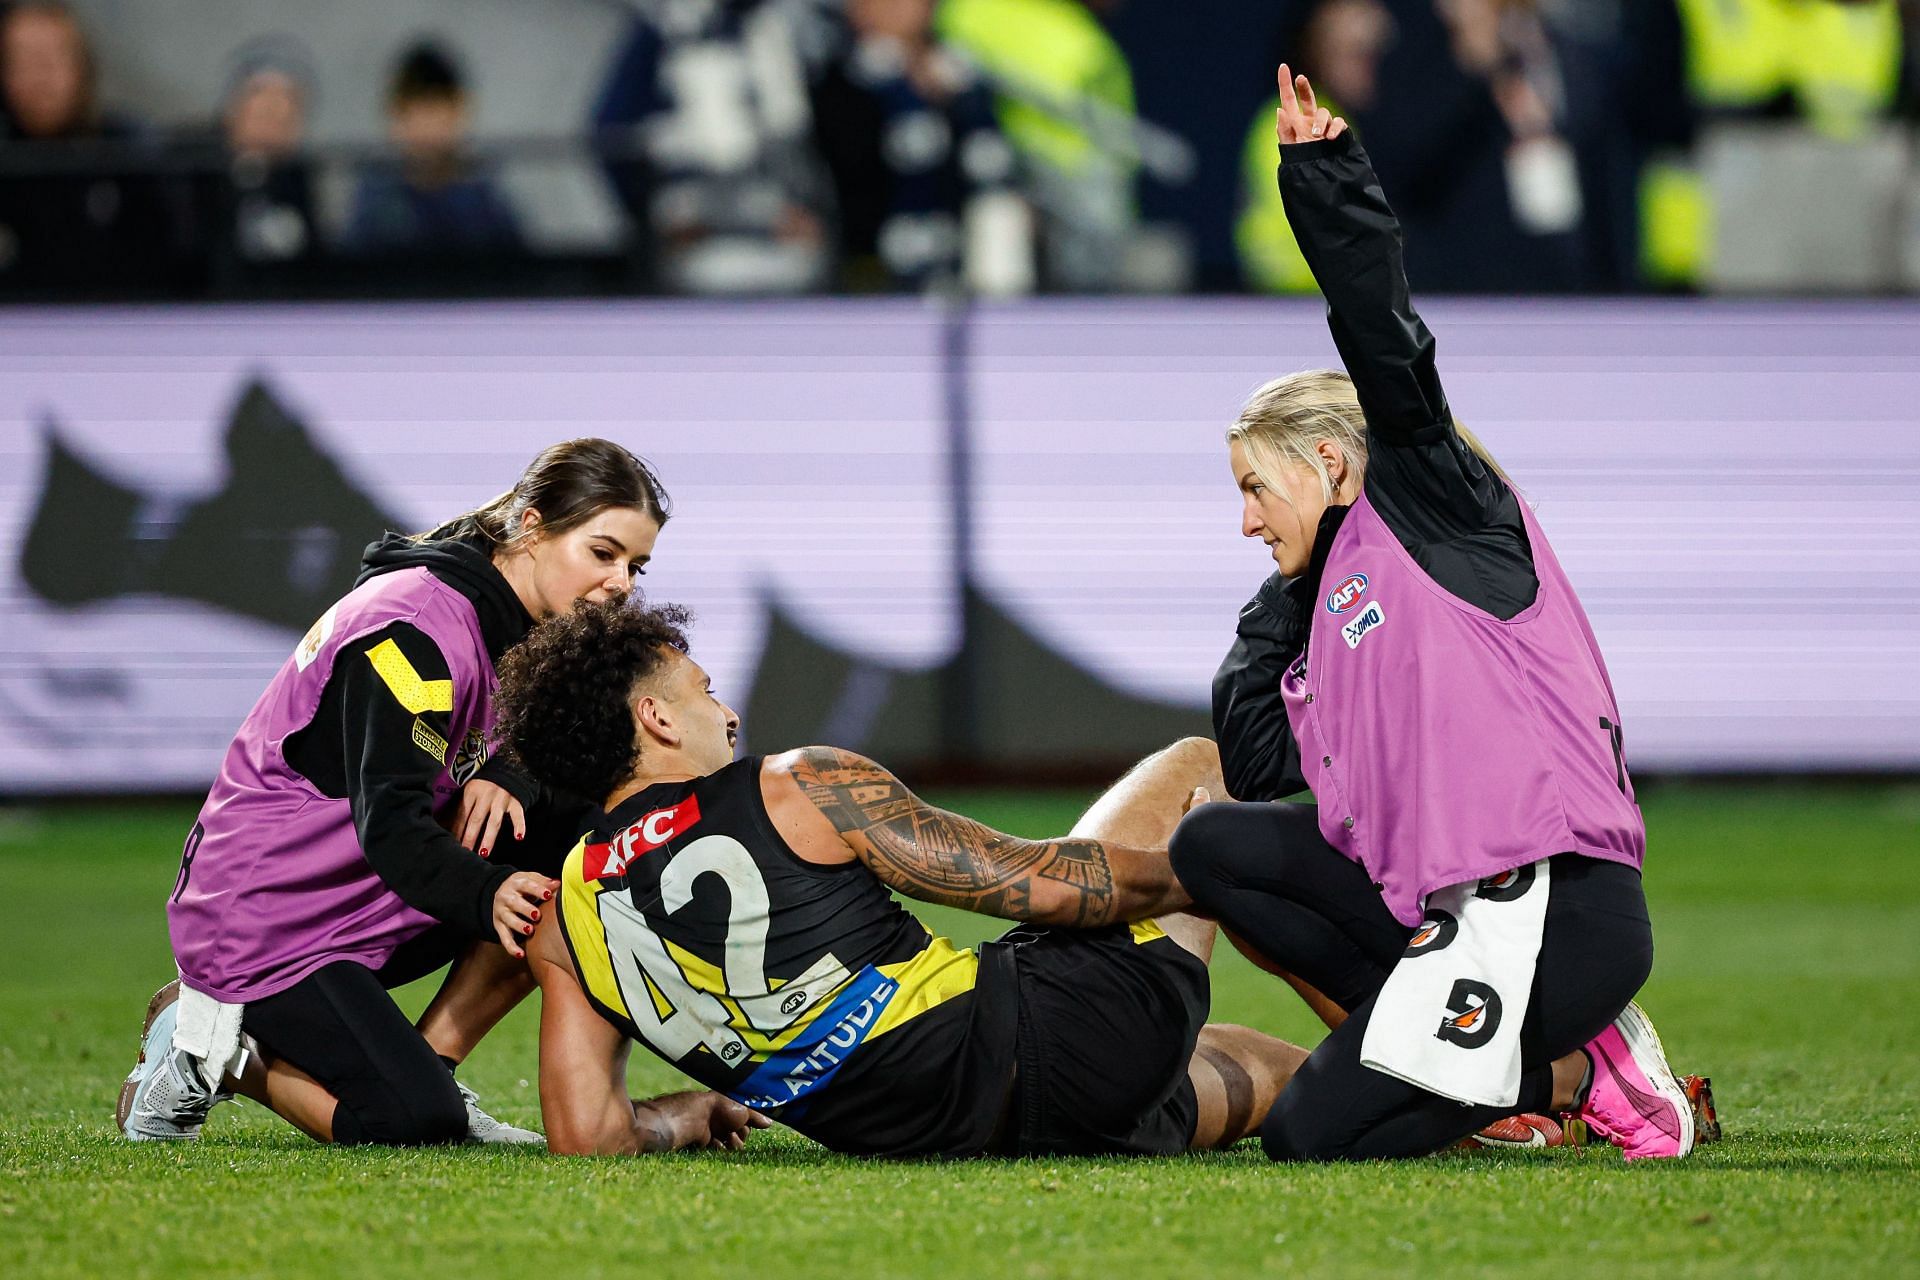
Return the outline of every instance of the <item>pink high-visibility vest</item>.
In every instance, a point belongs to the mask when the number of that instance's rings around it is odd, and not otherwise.
[[[183,983],[225,1002],[243,1003],[281,992],[327,963],[347,959],[378,970],[401,943],[433,927],[435,919],[408,906],[379,878],[360,848],[349,799],[326,797],[285,761],[284,743],[311,722],[341,648],[398,620],[410,623],[432,638],[448,665],[452,686],[451,731],[432,795],[438,811],[487,756],[497,682],[472,602],[421,566],[374,576],[328,610],[274,678],[237,734],[198,818],[168,915],[170,936]]]
[[[1532,605],[1504,621],[1451,595],[1425,574],[1363,495],[1342,522],[1326,561],[1307,649],[1282,678],[1282,694],[1308,782],[1319,804],[1319,828],[1334,847],[1366,869],[1393,915],[1409,927],[1419,924],[1426,895],[1442,886],[1486,877],[1566,851],[1640,867],[1645,847],[1644,826],[1621,755],[1620,718],[1608,674],[1584,611],[1532,512],[1520,502],[1540,589]]]

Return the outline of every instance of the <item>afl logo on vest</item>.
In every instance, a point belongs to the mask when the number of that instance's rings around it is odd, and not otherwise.
[[[1362,573],[1353,573],[1336,586],[1327,597],[1326,608],[1329,613],[1338,616],[1348,614],[1368,588],[1368,577]]]
[[[1454,983],[1447,1005],[1447,1016],[1443,1018],[1436,1033],[1436,1038],[1467,1048],[1478,1048],[1491,1039],[1499,1026],[1502,1002],[1497,992],[1485,983],[1463,978]]]

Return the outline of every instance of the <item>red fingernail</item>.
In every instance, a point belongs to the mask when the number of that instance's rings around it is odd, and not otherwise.
[[[533,925],[529,925],[523,928],[523,933],[530,936],[534,931]]]
[[[540,913],[537,908],[532,910],[531,914],[531,918],[537,922],[540,918]]]
[[[544,892],[543,900],[551,900],[553,896],[553,891],[550,889]]]
[[[479,855],[484,858],[490,857],[490,848],[484,847],[479,850]]]

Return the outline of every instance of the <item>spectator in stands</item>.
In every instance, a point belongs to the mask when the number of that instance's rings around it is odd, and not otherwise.
[[[1875,127],[1913,104],[1913,51],[1898,0],[1637,0],[1625,7],[1627,91],[1621,94],[1624,122],[1646,160],[1641,177],[1641,263],[1650,284],[1667,288],[1696,288],[1714,273],[1716,198],[1698,163],[1703,134],[1724,125],[1761,125],[1779,142],[1797,131],[1810,131],[1830,156],[1866,143]],[[1800,249],[1832,234],[1818,223],[1831,206],[1824,198],[1803,206],[1767,198],[1765,216],[1777,222],[1798,223]],[[1899,194],[1884,188],[1869,195],[1864,173],[1851,202],[1857,211],[1870,200],[1897,206]],[[1752,135],[1748,164],[1767,164],[1768,140]],[[1782,263],[1777,286],[1808,287],[1821,283],[1810,276],[1789,282],[1790,264]],[[1774,239],[1789,256],[1796,253],[1794,227]],[[1763,176],[1790,182],[1795,175],[1777,169]]]
[[[1297,35],[1286,42],[1293,48],[1287,60],[1309,70],[1320,104],[1335,115],[1353,119],[1373,109],[1377,99],[1380,55],[1393,35],[1393,21],[1381,0],[1324,0],[1308,8]],[[1242,154],[1243,207],[1236,226],[1236,239],[1246,280],[1250,287],[1263,292],[1312,293],[1318,288],[1291,229],[1275,179],[1274,117],[1280,101],[1276,95],[1256,112]]]
[[[1097,290],[1121,286],[1127,245],[1139,219],[1134,190],[1138,167],[1133,130],[1137,122],[1132,77],[1125,55],[1098,18],[1115,0],[941,0],[937,16],[939,35],[981,67],[994,90],[1002,130],[1023,159],[1027,182],[1044,214],[1049,284],[1069,290]]]
[[[271,37],[249,43],[236,53],[221,104],[219,141],[223,165],[201,179],[202,198],[197,203],[202,240],[213,255],[217,281],[229,286],[250,267],[297,262],[310,258],[317,246],[311,167],[304,152],[314,81],[312,65],[304,50],[289,38]]]
[[[969,64],[942,46],[933,33],[934,0],[847,0],[848,39],[814,90],[816,141],[833,176],[838,208],[842,287],[853,289],[920,288],[955,283],[970,274],[974,284],[999,276],[1003,262],[1014,279],[1032,280],[1031,239],[1025,206],[1012,191],[1016,158],[995,123],[992,98]]]
[[[1340,103],[1365,143],[1407,234],[1406,268],[1416,290],[1438,292],[1553,292],[1587,287],[1586,252],[1581,236],[1584,202],[1577,160],[1564,138],[1557,55],[1532,0],[1387,0],[1390,29],[1350,0],[1318,0],[1292,45],[1315,39],[1344,70],[1335,89],[1373,95],[1368,105]],[[1284,270],[1283,253],[1268,248],[1272,263],[1248,259],[1250,280],[1267,289],[1304,283]],[[1271,135],[1271,103],[1254,123]],[[1260,209],[1266,193],[1254,198],[1249,177],[1250,208]],[[1303,49],[1299,65],[1318,78]],[[1272,187],[1271,164],[1258,181]]]
[[[518,251],[524,244],[514,210],[488,174],[466,152],[470,102],[462,73],[450,55],[434,43],[421,42],[406,50],[394,71],[387,102],[389,136],[398,153],[396,162],[370,166],[360,179],[343,242],[344,249],[360,255],[464,255]]]
[[[67,7],[49,0],[23,0],[0,13],[0,289],[63,293],[140,292],[168,283],[179,268],[183,214],[161,172],[158,153],[132,122],[101,110],[95,92],[95,61],[85,33]]]
[[[661,290],[699,294],[796,293],[825,287],[830,271],[831,181],[814,147],[808,87],[815,68],[810,62],[829,30],[818,10],[785,0],[687,0],[638,12],[595,106],[593,121],[612,149],[606,169]]]

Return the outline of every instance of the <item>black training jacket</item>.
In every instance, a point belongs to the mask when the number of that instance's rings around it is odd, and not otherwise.
[[[1435,368],[1435,339],[1413,309],[1402,261],[1402,234],[1363,149],[1350,131],[1334,140],[1283,146],[1278,182],[1291,226],[1326,300],[1329,327],[1366,418],[1369,455],[1364,477],[1364,493],[1415,561],[1444,589],[1500,618],[1511,618],[1534,600],[1538,584],[1517,496],[1459,437]],[[1229,792],[1239,800],[1271,800],[1305,790],[1299,756],[1280,696],[1281,673],[1304,649],[1316,616],[1323,563],[1348,508],[1329,507],[1318,528],[1312,565],[1297,579],[1273,573],[1241,611],[1235,640],[1211,686],[1213,721]]]

